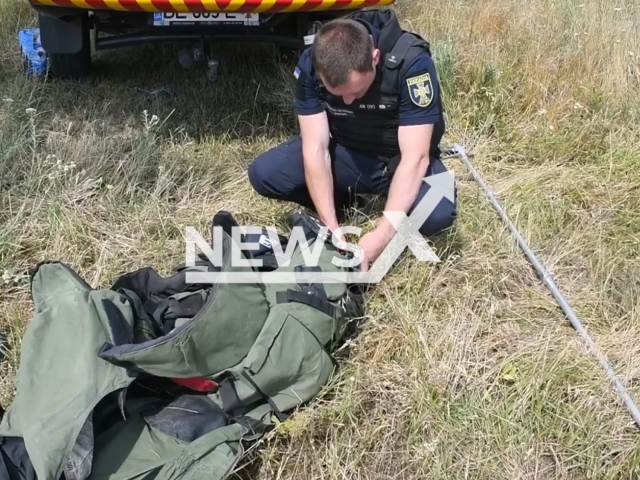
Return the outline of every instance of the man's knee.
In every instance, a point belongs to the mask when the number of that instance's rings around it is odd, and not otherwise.
[[[436,207],[431,213],[427,219],[419,229],[420,233],[427,236],[435,235],[445,230],[453,225],[457,216],[457,186],[454,180],[453,189],[453,202],[443,196]],[[427,176],[442,174],[448,171],[440,158],[432,158],[429,170],[428,169]],[[423,184],[418,195],[414,208],[424,197],[431,188],[430,184]]]
[[[269,196],[270,192],[270,188],[267,186],[271,183],[269,178],[273,172],[268,168],[269,164],[269,152],[265,152],[257,157],[250,165],[248,169],[248,173],[249,181],[255,191],[262,196]]]
[[[273,199],[291,201],[306,204],[308,195],[306,189],[301,142],[298,136],[287,141],[259,155],[250,165],[248,169],[248,175],[250,183],[255,191],[262,196]]]
[[[443,198],[431,214],[419,229],[420,233],[427,236],[435,235],[450,227],[454,224],[457,215],[456,208],[456,204],[451,202],[447,199]]]
[[[297,161],[296,155],[292,151],[292,140],[279,145],[259,155],[250,165],[248,169],[248,175],[250,183],[255,191],[261,195],[270,198],[280,199],[286,197],[300,182],[300,177],[304,178],[304,173],[298,171],[301,167],[301,160]]]

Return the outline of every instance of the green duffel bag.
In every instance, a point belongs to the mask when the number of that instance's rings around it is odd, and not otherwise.
[[[149,267],[120,276],[110,289],[93,289],[68,266],[55,262],[41,263],[32,276],[32,294],[36,311],[23,340],[16,398],[0,424],[0,436],[22,438],[38,478],[55,479],[226,478],[244,453],[243,442],[255,440],[273,425],[273,416],[283,419],[294,409],[309,401],[326,386],[337,366],[331,352],[344,336],[347,324],[362,315],[358,288],[342,283],[302,282],[262,283],[258,274],[254,283],[187,283],[188,272],[251,273],[249,267],[237,268],[230,265],[232,238],[226,231],[222,237],[222,266],[214,266],[201,256],[197,266],[180,266],[172,276],[162,277]],[[293,226],[303,227],[310,248],[322,241],[320,260],[310,271],[339,273],[348,271],[331,263],[335,257],[346,258],[325,238],[318,238],[318,220],[300,213],[293,217]],[[298,244],[287,266],[271,268],[275,272],[308,271]]]

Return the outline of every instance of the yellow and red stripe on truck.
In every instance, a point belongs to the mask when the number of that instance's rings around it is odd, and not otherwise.
[[[241,13],[266,12],[318,11],[323,10],[345,10],[369,7],[378,7],[392,5],[396,0],[31,0],[32,3],[50,6],[71,7],[86,9],[103,10],[160,12],[237,12]]]

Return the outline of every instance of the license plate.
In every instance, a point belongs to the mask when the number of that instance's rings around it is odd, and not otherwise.
[[[170,12],[162,13],[154,13],[154,26],[196,25],[229,25],[252,26],[259,26],[259,13],[233,13],[211,12],[177,13]]]

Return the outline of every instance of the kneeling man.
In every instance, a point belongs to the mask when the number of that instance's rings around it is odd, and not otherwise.
[[[341,18],[327,23],[317,32],[312,46],[303,52],[296,68],[295,102],[301,134],[257,157],[249,168],[249,179],[254,189],[265,197],[295,202],[316,212],[321,221],[333,231],[340,227],[340,211],[359,194],[381,194],[386,196],[385,211],[404,211],[408,216],[430,188],[423,177],[445,172],[439,145],[445,129],[438,78],[427,42],[416,35],[402,31],[394,13],[388,14],[377,26],[364,18]],[[367,270],[385,248],[397,231],[383,216],[373,231],[363,236],[359,243],[365,255],[360,269]],[[453,203],[444,197],[419,230],[425,235],[433,235],[451,226],[456,218],[455,194]]]

